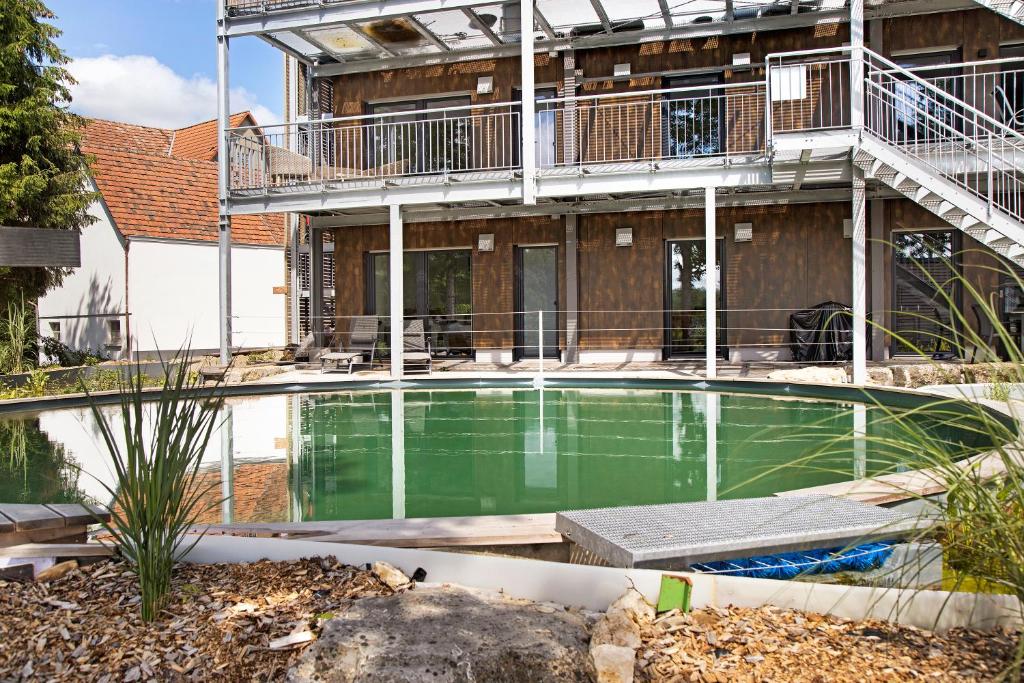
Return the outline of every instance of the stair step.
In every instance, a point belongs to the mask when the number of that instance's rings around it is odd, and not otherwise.
[[[987,243],[989,247],[1003,255],[1007,255],[1011,246],[1015,244],[1011,239],[1005,237],[1001,237]]]
[[[853,161],[854,164],[863,169],[868,167],[876,160],[874,156],[863,150],[858,150],[854,156]]]

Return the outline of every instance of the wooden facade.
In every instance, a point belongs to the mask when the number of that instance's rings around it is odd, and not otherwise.
[[[768,204],[718,209],[718,236],[724,242],[723,299],[718,306],[728,311],[723,340],[728,347],[781,348],[788,343],[789,313],[829,300],[851,303],[851,241],[843,236],[843,223],[851,214],[851,203]],[[579,349],[661,349],[664,345],[667,241],[704,237],[704,211],[698,209],[580,215],[578,221]],[[849,39],[847,23],[828,23],[812,28],[594,49],[575,53],[577,95],[620,94],[628,102],[630,92],[666,87],[672,77],[698,72],[715,72],[724,84],[763,80],[765,55],[775,52],[843,46]],[[509,348],[512,344],[514,298],[513,249],[526,244],[558,245],[560,301],[566,302],[564,218],[549,216],[406,224],[405,249],[471,248],[475,349]],[[346,75],[333,81],[334,116],[366,115],[374,103],[459,94],[476,104],[515,102],[519,76],[518,59],[489,60]],[[999,57],[1000,45],[1024,39],[1024,28],[982,8],[883,20],[869,29],[875,49],[888,56],[950,48],[960,49],[962,61]],[[366,254],[388,249],[387,226],[337,228],[335,238],[338,330],[347,328],[346,317],[365,313]],[[730,149],[759,147],[759,125],[764,116],[764,97],[738,95],[741,106],[726,110],[726,144]],[[943,221],[909,200],[891,199],[884,201],[882,240],[889,243],[895,230],[949,229]],[[998,261],[964,234],[962,260],[967,279],[986,297],[996,290],[999,279],[988,269]],[[565,96],[562,56],[538,55],[535,60],[537,88],[548,87]],[[628,148],[632,159],[658,137],[642,127],[652,122],[639,120],[617,131],[613,144]],[[886,246],[884,264],[868,263],[868,272],[882,268],[885,308],[892,304],[892,251]],[[594,134],[583,133],[581,157],[590,158],[587,146],[608,135],[605,126],[590,121]],[[753,240],[736,242],[733,231],[737,222],[753,225]],[[615,228],[632,227],[632,247],[615,246]],[[495,250],[481,253],[476,245],[480,234],[494,234]],[[614,64],[630,63],[633,77],[611,79]],[[478,77],[494,76],[493,93],[477,94]],[[749,53],[752,66],[731,67],[737,53]],[[563,307],[559,345],[565,344]],[[776,114],[775,126],[787,123]],[[977,105],[991,111],[991,101]]]

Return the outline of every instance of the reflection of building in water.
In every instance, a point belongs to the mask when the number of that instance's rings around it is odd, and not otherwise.
[[[290,521],[289,474],[289,465],[288,461],[262,462],[242,462],[235,463],[233,478],[233,494],[232,499],[235,523],[282,522]],[[206,510],[198,521],[203,524],[214,524],[222,522],[221,495],[222,474],[219,468],[212,467],[201,470],[196,485],[207,491],[198,509]]]

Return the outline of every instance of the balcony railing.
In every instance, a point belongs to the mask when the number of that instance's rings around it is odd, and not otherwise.
[[[536,123],[539,173],[554,173],[565,167],[585,168],[589,172],[599,172],[603,166],[612,171],[620,169],[622,164],[655,163],[661,166],[682,165],[701,158],[761,155],[765,152],[764,119],[764,82],[754,82],[643,91],[546,100],[539,102]]]
[[[768,141],[777,134],[845,129],[851,126],[851,67],[848,47],[770,55],[766,80],[537,100],[535,118],[538,175],[613,173],[645,168],[655,170],[722,160],[755,160],[767,158]],[[230,191],[241,195],[304,187],[337,187],[360,182],[428,183],[470,178],[502,180],[514,176],[522,168],[520,104],[507,102],[327,119],[229,130]],[[1020,158],[1024,145],[1024,59],[1016,58],[905,70],[890,62],[869,59],[865,64],[865,109],[884,140],[906,147],[913,144],[917,155],[940,151],[939,144],[968,149],[971,163],[982,162],[970,141],[978,141],[992,152],[997,171],[1012,171],[1003,161]],[[884,88],[888,121],[878,119],[879,98]],[[971,173],[979,170],[960,160],[960,172]]]

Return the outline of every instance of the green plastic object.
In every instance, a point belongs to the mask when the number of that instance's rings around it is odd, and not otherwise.
[[[665,574],[663,573],[656,612],[661,613],[677,609],[684,613],[691,611],[691,603],[692,583],[688,577]]]

